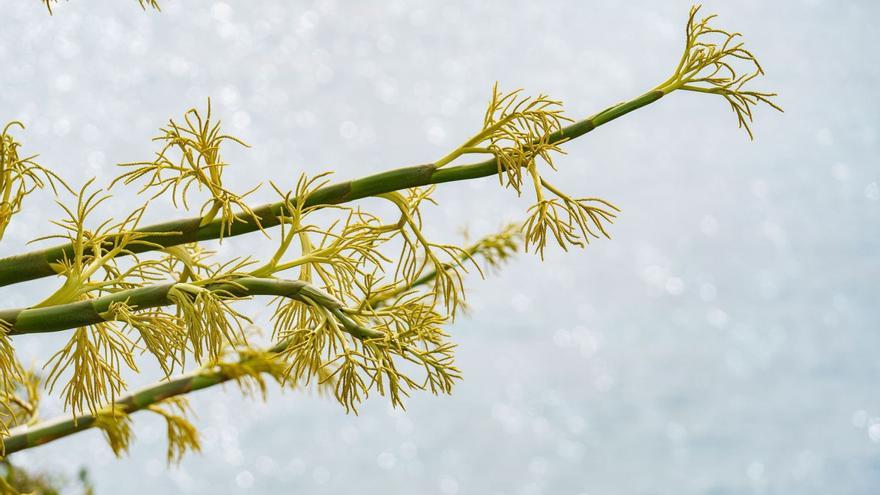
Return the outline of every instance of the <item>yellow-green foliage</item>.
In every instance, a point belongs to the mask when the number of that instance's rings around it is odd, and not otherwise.
[[[240,215],[245,215],[259,224],[259,220],[244,201],[245,197],[256,190],[258,186],[240,195],[234,193],[223,187],[222,173],[227,164],[222,161],[220,154],[221,145],[225,142],[233,142],[243,146],[248,146],[238,138],[220,133],[220,122],[212,122],[210,99],[204,117],[195,108],[185,112],[183,124],[178,124],[172,119],[154,140],[164,144],[153,161],[125,163],[120,166],[134,168],[115,179],[111,184],[118,182],[130,184],[142,179],[148,179],[139,192],[154,190],[153,200],[168,191],[175,206],[179,203],[188,209],[187,197],[192,187],[207,189],[211,196],[201,207],[202,224],[209,224],[219,213],[223,221],[220,239],[231,226],[233,222],[242,220]]]
[[[698,20],[697,16],[701,7],[698,5],[691,8],[685,32],[685,49],[679,64],[671,77],[656,87],[666,94],[679,89],[721,95],[726,100],[737,117],[739,126],[745,129],[751,139],[753,135],[749,125],[753,118],[752,108],[761,102],[777,110],[783,110],[771,100],[777,94],[746,89],[747,84],[757,77],[764,74],[763,69],[751,51],[747,50],[741,40],[741,34],[712,27],[711,22],[718,16],[710,15]]]
[[[163,417],[166,422],[168,443],[167,454],[167,460],[169,464],[178,464],[186,451],[200,451],[201,447],[197,430],[186,417],[193,413],[186,398],[180,397],[174,397],[148,407],[149,410]]]
[[[0,238],[1,240],[12,216],[20,211],[24,197],[36,189],[44,188],[47,183],[57,194],[56,183],[64,184],[55,173],[41,166],[34,161],[37,156],[20,157],[19,152],[21,144],[14,139],[11,133],[14,127],[25,128],[20,122],[9,122],[0,133],[0,193],[2,197],[0,201]]]
[[[40,385],[40,380],[36,373],[22,367],[17,361],[13,360],[8,363],[4,363],[5,367],[10,365],[12,369],[4,370],[2,383],[0,383],[0,434],[7,434],[9,428],[21,425],[33,424],[39,417]],[[9,355],[4,355],[2,359],[7,360]]]
[[[423,170],[440,173],[470,170],[467,159],[489,157],[501,184],[520,195],[533,190],[534,198],[522,221],[464,247],[428,236],[422,214],[435,203],[431,181],[368,195],[393,203],[393,215],[384,215],[349,200],[346,192],[365,185],[356,181],[330,186],[328,174],[300,178],[295,184],[270,184],[280,199],[274,209],[252,208],[244,200],[254,189],[237,192],[222,180],[224,146],[245,144],[241,139],[224,133],[211,108],[186,110],[181,121],[170,120],[155,139],[160,145],[153,158],[121,164],[125,171],[110,183],[144,192],[144,204],[118,220],[94,218],[110,194],[87,181],[71,198],[59,199],[63,218],[52,223],[59,231],[39,239],[62,239],[70,248],[48,263],[60,280],[59,287],[31,309],[70,311],[88,320],[88,325],[69,329],[69,341],[46,362],[42,384],[16,361],[11,338],[18,329],[15,319],[0,324],[0,434],[10,435],[5,428],[35,421],[40,387],[61,397],[68,411],[102,429],[115,454],[126,452],[131,438],[131,413],[144,408],[162,416],[167,423],[168,463],[178,462],[185,451],[200,449],[184,392],[234,380],[245,393],[266,395],[270,380],[287,387],[318,387],[329,392],[347,411],[354,411],[371,394],[385,396],[397,407],[415,390],[449,394],[462,375],[455,364],[455,345],[444,330],[466,304],[466,273],[482,274],[484,267],[496,268],[522,246],[543,255],[548,244],[584,247],[592,239],[609,236],[608,227],[620,210],[604,198],[573,196],[549,183],[544,174],[555,170],[554,159],[576,125],[584,132],[679,89],[723,96],[749,134],[753,106],[774,96],[745,88],[763,69],[733,34],[709,27],[710,16],[698,21],[694,7],[687,22],[685,54],[671,77],[650,92],[569,126],[561,102],[544,95],[530,97],[518,90],[504,93],[495,85],[479,132]],[[200,244],[188,242],[166,247],[159,240],[181,235],[181,231],[146,232],[138,226],[155,199],[166,196],[185,211],[198,195],[201,229],[219,225],[212,235],[221,241],[242,223],[262,232],[276,246],[270,259],[258,260],[247,255],[223,260]],[[0,192],[0,234],[32,190],[63,181],[30,158],[20,158],[8,125],[0,135]],[[273,328],[270,348],[261,348],[248,317],[237,310],[239,301],[267,295]],[[138,356],[144,352],[159,362],[165,382],[121,399],[126,392],[125,373],[138,370]],[[742,62],[753,66],[753,71],[740,75],[734,67]],[[13,436],[8,437],[31,447],[32,437]],[[330,200],[318,200],[329,192],[344,191]],[[392,183],[398,170],[381,176]],[[154,1],[140,4],[158,8]]]

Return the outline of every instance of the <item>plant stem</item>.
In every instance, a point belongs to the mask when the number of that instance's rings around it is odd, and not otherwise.
[[[87,326],[108,320],[103,316],[114,302],[124,302],[136,310],[140,310],[173,304],[169,297],[169,292],[177,283],[167,283],[122,291],[86,301],[44,307],[4,310],[0,311],[0,321],[6,322],[8,335],[51,332]],[[205,288],[218,293],[235,297],[263,295],[288,297],[306,302],[312,301],[332,311],[342,308],[343,304],[328,294],[302,281],[267,278],[243,277],[227,282],[208,284]],[[347,328],[355,337],[362,338],[382,337],[383,333],[361,327]]]
[[[169,398],[223,383],[234,378],[216,370],[197,370],[170,381],[158,383],[121,398],[115,403],[124,413],[132,413]],[[2,438],[4,457],[12,453],[44,444],[93,427],[96,419],[95,414],[85,414],[77,417],[64,416],[30,426],[26,425],[14,428],[9,436]]]
[[[216,369],[201,369],[183,375],[171,381],[157,383],[121,398],[114,404],[128,414],[145,409],[166,399],[221,384],[236,378]],[[4,457],[12,453],[42,445],[53,441],[94,427],[96,416],[89,413],[77,417],[61,416],[51,420],[40,422],[34,425],[24,425],[13,428],[8,436],[0,438],[2,445],[0,451]],[[436,271],[432,271],[406,287],[410,289],[428,283],[436,277]],[[290,344],[289,340],[283,340],[266,351],[271,354],[282,354]],[[245,357],[239,363],[247,365],[250,359]]]
[[[305,203],[306,207],[313,206],[339,204],[408,188],[488,177],[499,173],[498,159],[492,158],[479,163],[439,168],[434,164],[429,164],[400,168],[345,182],[328,185],[313,192]],[[142,238],[140,242],[126,247],[132,254],[155,250],[159,246],[167,247],[192,242],[219,239],[222,233],[226,237],[240,235],[279,225],[279,218],[284,212],[285,202],[279,202],[252,208],[256,218],[247,217],[230,225],[224,225],[222,219],[216,219],[203,225],[203,216],[175,220],[140,228],[139,232],[154,232],[163,234]],[[57,274],[53,264],[74,255],[72,244],[65,244],[6,258],[0,260],[0,287]],[[577,138],[604,124],[664,97],[664,92],[655,90],[643,94],[636,98],[610,107],[586,119],[574,123],[550,135],[549,142],[556,144]]]

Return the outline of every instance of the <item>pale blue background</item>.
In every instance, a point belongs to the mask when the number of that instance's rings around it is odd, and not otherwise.
[[[471,278],[473,313],[452,326],[465,379],[450,398],[416,394],[405,412],[391,411],[382,398],[372,399],[357,418],[327,399],[300,393],[271,393],[269,405],[242,399],[234,389],[205,391],[194,398],[206,452],[187,457],[179,469],[165,470],[162,423],[139,415],[131,455],[116,461],[97,432],[86,433],[13,457],[22,466],[68,471],[87,465],[101,493],[308,493],[544,494],[874,494],[880,486],[880,311],[877,306],[880,265],[880,118],[877,1],[710,1],[704,9],[721,14],[720,25],[741,31],[768,71],[762,87],[779,91],[785,115],[759,110],[751,144],[721,101],[704,95],[676,94],[568,145],[557,181],[575,192],[609,198],[624,208],[612,241],[598,242],[585,251],[551,254],[544,264],[525,254],[486,281]],[[0,120],[20,119],[30,127],[17,135],[42,161],[76,183],[95,174],[104,184],[116,173],[113,163],[149,158],[156,127],[211,96],[228,129],[252,143],[252,150],[231,152],[228,183],[246,188],[268,179],[291,185],[298,174],[333,169],[343,179],[439,157],[478,127],[492,82],[562,98],[571,116],[585,116],[663,81],[678,60],[688,1],[417,2],[413,1],[167,1],[163,14],[140,12],[134,0],[73,0],[48,17],[35,0],[2,0],[0,39]],[[439,188],[442,206],[429,212],[435,238],[453,238],[463,223],[479,234],[522,215],[528,204],[488,180]],[[3,255],[21,250],[24,240],[49,232],[46,219],[57,211],[46,196],[31,201],[4,238]],[[16,346],[27,359],[45,358],[62,343],[58,337],[16,337]],[[52,280],[1,290],[5,307],[31,304]],[[223,253],[268,252],[270,244],[253,235],[224,243]],[[113,209],[133,205],[132,197],[120,197]],[[48,401],[46,415],[58,414],[58,401]]]

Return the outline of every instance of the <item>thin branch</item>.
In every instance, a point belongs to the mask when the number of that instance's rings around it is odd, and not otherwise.
[[[8,326],[7,335],[54,332],[69,329],[78,328],[114,320],[111,309],[115,303],[123,303],[137,311],[175,304],[173,291],[177,286],[188,285],[174,282],[121,291],[90,300],[52,306],[18,309],[0,310],[0,320]],[[308,303],[316,303],[331,311],[342,309],[344,305],[332,296],[306,282],[271,278],[241,277],[228,282],[208,284],[203,288],[212,292],[235,298],[263,295],[286,297]],[[342,321],[346,330],[359,338],[382,337],[381,333]]]

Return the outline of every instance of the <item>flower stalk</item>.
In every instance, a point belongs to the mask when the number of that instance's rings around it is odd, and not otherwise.
[[[244,353],[237,363],[229,365],[209,365],[167,381],[160,382],[119,398],[115,403],[115,411],[128,415],[141,410],[150,410],[170,399],[246,377],[253,379],[253,374],[267,374],[283,385],[285,373],[278,370],[284,367],[276,358],[283,356],[293,343],[293,338],[287,338],[262,351]],[[51,442],[97,426],[97,418],[107,412],[103,410],[78,416],[61,416],[54,419],[21,426],[14,429],[5,437],[0,436],[1,450],[7,455]],[[516,226],[511,224],[498,233],[480,239],[465,249],[471,257],[480,257],[488,267],[496,267],[514,255],[518,247]],[[279,288],[274,295],[284,295],[288,297],[307,297],[316,295],[307,284],[295,281],[277,283]],[[410,290],[432,283],[439,273],[432,269],[405,289]],[[400,296],[404,290],[376,298],[370,303],[377,307]],[[237,281],[243,286],[256,291],[264,282]],[[152,300],[159,301],[162,297],[152,294]],[[161,289],[152,292],[160,293]]]
[[[413,389],[448,394],[462,374],[455,364],[455,346],[444,329],[465,304],[464,276],[476,256],[495,267],[521,245],[543,256],[547,244],[585,247],[592,239],[611,236],[606,227],[617,217],[618,208],[605,199],[572,195],[546,181],[544,169],[557,170],[553,160],[565,143],[678,90],[724,97],[751,138],[752,108],[761,103],[778,108],[770,99],[776,94],[755,91],[745,86],[764,71],[734,34],[710,26],[711,16],[698,20],[696,6],[687,19],[685,51],[672,76],[653,89],[577,122],[563,115],[561,103],[544,95],[526,96],[518,90],[504,94],[495,86],[480,129],[458,147],[432,163],[395,169],[345,182],[330,183],[324,174],[301,178],[293,191],[271,184],[282,200],[254,208],[244,201],[253,190],[238,194],[222,183],[221,144],[244,142],[221,132],[219,121],[212,120],[210,102],[205,117],[194,107],[178,123],[171,119],[156,140],[163,144],[152,160],[131,162],[114,184],[142,183],[140,191],[166,197],[188,210],[188,193],[201,190],[209,194],[198,216],[139,227],[149,202],[118,222],[107,220],[92,228],[90,214],[109,196],[85,183],[72,207],[58,201],[68,217],[52,223],[63,231],[37,240],[60,238],[66,243],[0,260],[0,286],[56,275],[64,279],[62,286],[34,307],[0,310],[0,407],[0,436],[6,455],[93,427],[102,430],[115,454],[126,452],[131,438],[131,414],[144,409],[164,417],[167,426],[169,462],[176,462],[185,451],[199,449],[197,431],[187,419],[186,393],[233,381],[245,391],[266,393],[266,375],[284,386],[318,385],[331,392],[346,411],[354,411],[372,392],[386,397],[398,408]],[[523,221],[467,248],[438,242],[424,232],[422,205],[437,204],[431,196],[437,185],[496,175],[502,186],[535,197]],[[0,234],[28,191],[53,183],[54,175],[17,153],[18,145],[4,129],[1,137]],[[215,263],[198,242],[246,234],[280,226],[280,241],[268,261],[243,255]],[[15,357],[11,336],[73,329],[69,342],[46,361],[44,379],[24,370]],[[271,296],[272,348],[255,350],[248,342],[250,318],[232,308],[234,301],[255,296]],[[134,352],[147,351],[159,360],[165,380],[127,395],[122,368],[138,371]],[[39,385],[52,394],[57,384],[69,417],[39,423],[34,395]],[[364,198],[382,198],[396,205],[393,220],[351,203]],[[193,358],[199,368],[182,376],[172,377]]]
[[[188,285],[173,282],[126,290],[89,300],[66,304],[19,309],[0,310],[0,319],[7,324],[7,335],[18,335],[34,333],[45,333],[77,328],[115,320],[110,310],[114,303],[123,303],[137,310],[141,310],[174,304],[173,298],[169,294],[173,293],[174,289]],[[302,281],[267,278],[243,277],[230,282],[224,282],[204,285],[203,289],[235,298],[258,296],[278,296],[310,303],[314,302],[332,311],[345,307],[342,303],[327,293]],[[380,338],[381,334],[365,328],[350,327],[358,338]]]
[[[498,162],[495,157],[478,163],[438,168],[433,164],[405,167],[368,176],[358,179],[327,185],[312,192],[305,203],[305,207],[335,205],[415,187],[485,178],[498,174]],[[286,210],[287,200],[252,208],[253,216],[241,216],[240,220],[228,225],[220,218],[203,225],[203,217],[185,218],[139,228],[135,232],[151,234],[139,238],[140,244],[129,246],[128,252],[134,254],[200,241],[212,240],[255,232],[280,225],[280,218],[290,213]],[[69,243],[0,259],[0,287],[55,275],[57,272],[53,265],[74,254],[74,246]],[[659,91],[651,91],[629,101],[612,106],[590,117],[567,126],[549,136],[550,143],[562,143],[577,138],[609,122],[660,99],[664,94]]]

